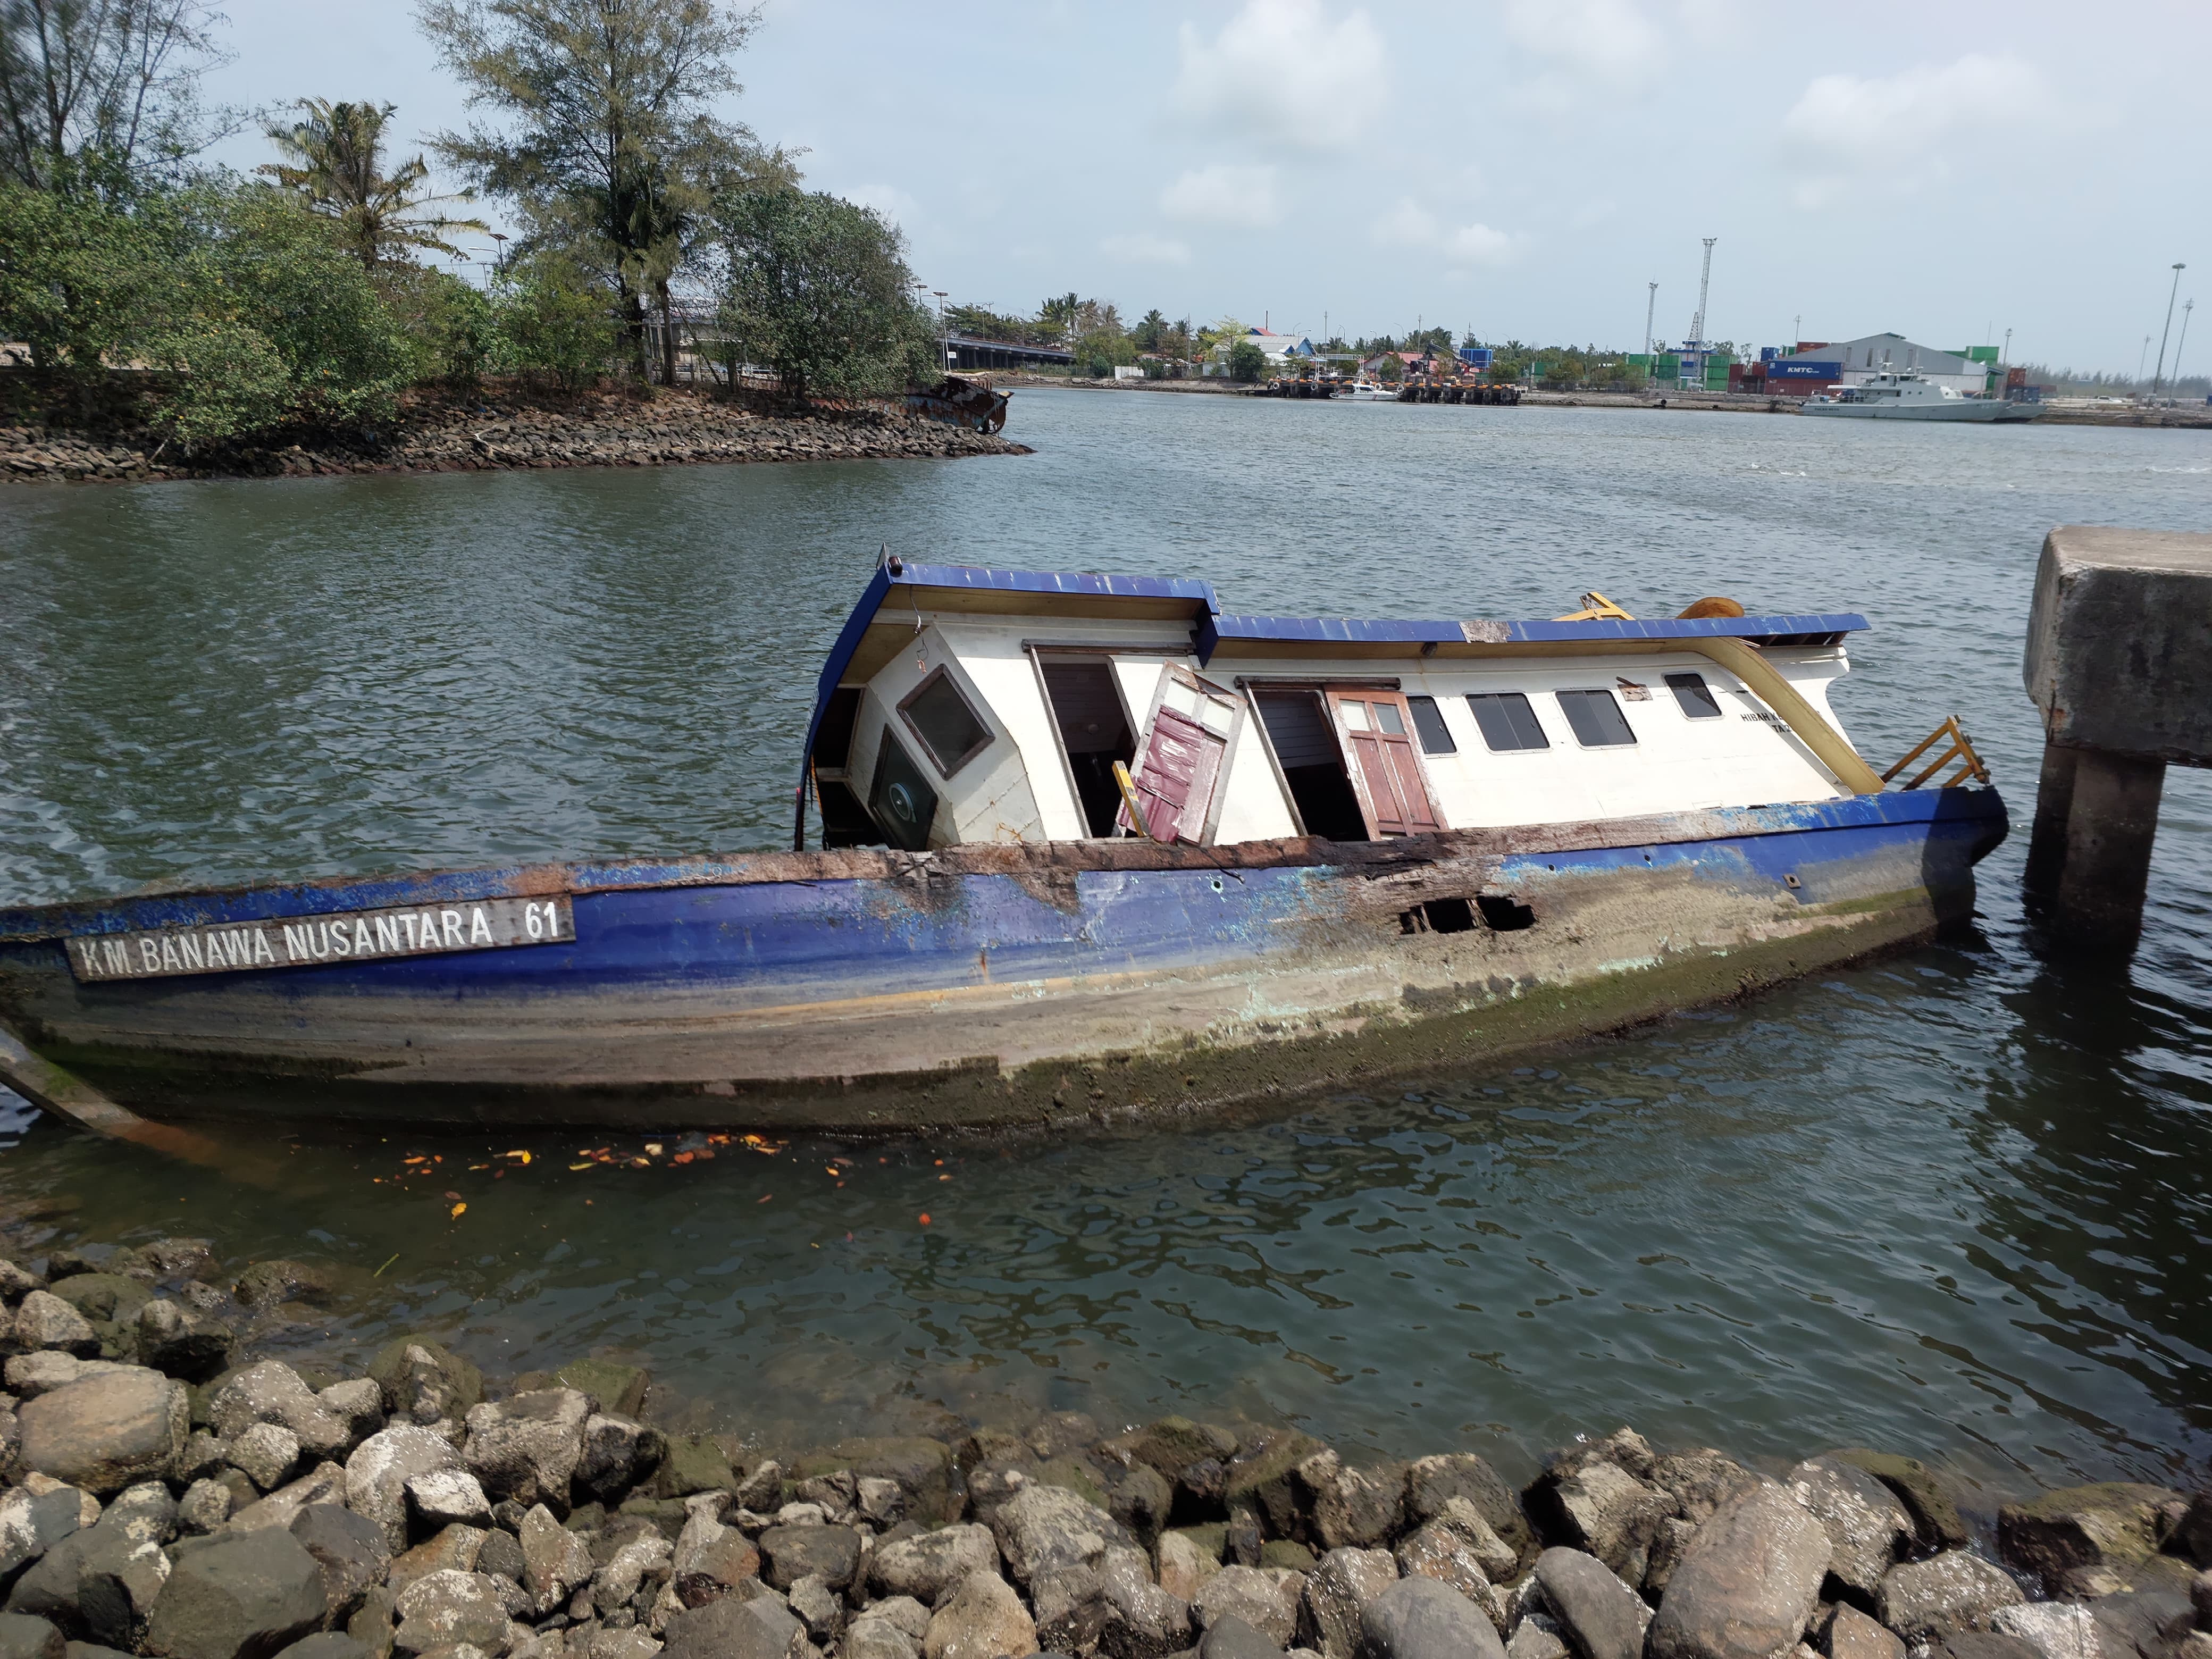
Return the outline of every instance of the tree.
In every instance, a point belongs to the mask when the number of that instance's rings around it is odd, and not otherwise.
[[[1156,307],[1148,311],[1131,333],[1132,341],[1143,351],[1156,352],[1160,350],[1170,330],[1170,325],[1162,312]]]
[[[1231,380],[1248,383],[1258,380],[1267,368],[1266,354],[1249,339],[1238,338],[1230,348],[1227,361]]]
[[[902,235],[877,212],[825,193],[783,191],[738,192],[717,205],[717,223],[725,247],[726,281],[720,309],[720,322],[736,350],[776,370],[786,396],[894,391],[939,374],[934,319],[914,301]]]
[[[497,355],[505,368],[550,375],[563,391],[574,392],[591,384],[605,371],[616,347],[617,331],[605,290],[568,257],[556,251],[540,250],[511,264],[497,289]]]
[[[306,118],[266,127],[267,135],[287,161],[256,169],[300,196],[310,211],[332,219],[367,270],[410,248],[424,248],[458,257],[460,252],[442,238],[447,231],[488,229],[483,221],[425,211],[439,203],[461,198],[433,195],[419,190],[429,170],[419,154],[388,177],[380,171],[384,128],[397,106],[303,98],[295,105]]]
[[[797,181],[790,155],[762,149],[748,128],[713,113],[715,100],[740,91],[729,64],[759,26],[759,10],[733,11],[715,0],[423,0],[417,16],[447,64],[469,88],[471,103],[503,112],[508,125],[439,134],[434,147],[485,191],[516,204],[538,245],[568,247],[580,262],[600,268],[618,298],[635,365],[646,375],[646,299],[668,308],[668,284],[708,222],[714,202],[742,184],[774,188]],[[672,369],[672,331],[665,349],[664,370]]]
[[[29,189],[52,191],[91,178],[112,188],[151,157],[173,163],[195,152],[216,135],[202,119],[195,100],[198,80],[211,56],[209,32],[216,15],[198,0],[0,0],[0,171]]]

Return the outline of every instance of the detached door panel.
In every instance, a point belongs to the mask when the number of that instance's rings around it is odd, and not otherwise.
[[[1402,696],[1395,694],[1364,691],[1354,694],[1334,691],[1328,694],[1346,750],[1354,763],[1355,781],[1370,833],[1376,837],[1432,833],[1443,826],[1430,800],[1413,744],[1410,712]]]
[[[1230,745],[1236,732],[1240,706],[1237,700],[1177,665],[1164,665],[1131,784],[1144,813],[1146,830],[1155,841],[1202,845],[1208,840],[1217,791],[1225,772]],[[1126,831],[1137,831],[1125,803],[1116,816],[1116,825]]]

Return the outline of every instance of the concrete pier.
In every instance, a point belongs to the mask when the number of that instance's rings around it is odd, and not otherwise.
[[[2038,574],[2024,668],[2024,681],[2044,720],[2046,742],[2026,878],[2031,904],[2054,932],[2084,941],[2131,946],[2138,933],[2166,764],[2212,765],[2212,535],[2063,526],[2046,537]]]

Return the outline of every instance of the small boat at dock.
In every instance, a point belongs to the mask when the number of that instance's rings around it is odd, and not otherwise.
[[[2006,835],[2006,809],[1954,721],[1923,747],[1938,757],[1895,787],[1851,746],[1827,700],[1865,618],[1852,612],[1759,615],[1706,599],[1675,618],[1638,619],[1596,595],[1562,618],[1372,620],[1230,611],[1206,580],[922,563],[884,557],[824,661],[799,756],[790,849],[691,857],[608,859],[153,892],[0,910],[0,1079],[37,1102],[107,1129],[229,1121],[901,1131],[1046,1126],[1218,1104],[1488,1060],[1517,1048],[1604,1031],[1921,939],[1972,911],[1974,865]]]

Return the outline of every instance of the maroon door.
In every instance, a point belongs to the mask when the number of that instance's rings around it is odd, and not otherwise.
[[[1206,817],[1225,750],[1225,740],[1174,708],[1158,708],[1132,782],[1145,817],[1145,827],[1154,841],[1200,842]],[[1125,830],[1134,830],[1125,803],[1115,820]]]
[[[1378,836],[1432,833],[1442,826],[1429,800],[1412,744],[1409,714],[1402,696],[1363,691],[1356,696],[1332,693],[1339,727],[1356,766],[1355,783],[1368,816],[1370,834]]]

